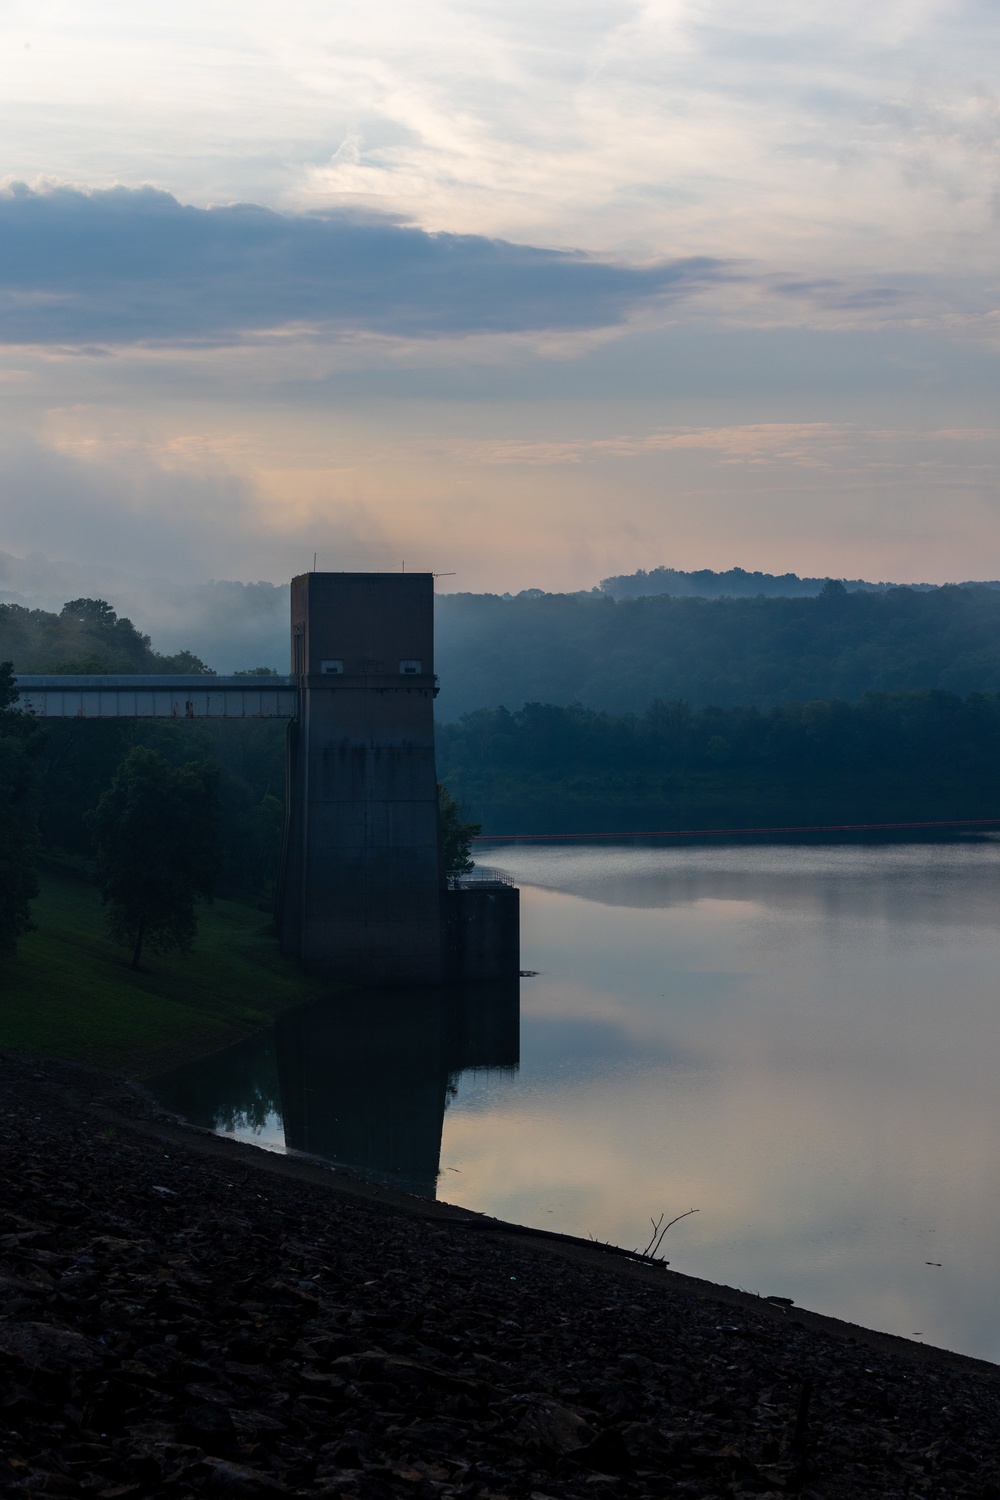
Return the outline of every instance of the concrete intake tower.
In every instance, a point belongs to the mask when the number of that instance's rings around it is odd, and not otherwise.
[[[277,910],[281,946],[310,969],[367,985],[509,978],[517,974],[518,892],[500,881],[481,881],[450,889],[442,861],[434,745],[434,599],[432,574],[345,574],[311,572],[291,582],[292,673],[298,684],[298,715],[289,725],[285,838]]]

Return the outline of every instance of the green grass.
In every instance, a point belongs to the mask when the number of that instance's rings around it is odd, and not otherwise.
[[[271,917],[247,905],[222,900],[201,908],[198,932],[190,957],[148,953],[138,974],[130,968],[130,954],[109,941],[99,895],[89,883],[63,873],[41,876],[41,895],[32,908],[38,930],[21,939],[16,957],[0,965],[0,1046],[81,1063],[140,1079],[216,1050],[257,1030],[286,1007],[330,993],[330,984],[303,974],[296,962],[279,954]]]

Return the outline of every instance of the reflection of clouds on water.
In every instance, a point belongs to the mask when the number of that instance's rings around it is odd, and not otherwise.
[[[319,1152],[433,1193],[440,1147],[439,1193],[453,1202],[518,1221],[632,1245],[646,1243],[648,1216],[701,1210],[669,1231],[663,1252],[679,1271],[780,1295],[840,1317],[1000,1359],[1000,1314],[994,1294],[996,1244],[1000,1241],[1000,1139],[995,1080],[1000,1038],[1000,842],[916,846],[706,849],[582,848],[503,851],[522,883],[522,963],[539,973],[520,985],[520,1072],[517,997],[467,993],[461,1003],[412,991],[377,999],[370,993],[295,1013],[265,1035],[173,1077],[169,1104],[193,1119],[275,1146]]]
[[[975,925],[993,923],[1000,898],[1000,836],[984,835],[950,842],[854,845],[643,846],[637,845],[500,846],[482,851],[489,863],[512,874],[520,884],[567,892],[601,904],[639,908],[683,906],[711,899],[770,908],[808,909],[829,917],[885,918],[894,922]]]
[[[644,1069],[686,1069],[696,1066],[695,1060],[672,1045],[669,1036],[634,1035],[630,1029],[607,1020],[540,1015],[523,1017],[521,1029],[522,1062],[517,1074],[498,1078],[495,1073],[465,1073],[460,1076],[457,1095],[464,1108],[485,1107],[487,1101],[502,1099],[515,1083],[520,1097],[534,1090],[546,1092],[565,1087],[574,1088],[609,1075],[632,1075]]]
[[[505,866],[522,882],[524,962],[542,972],[522,986],[522,1074],[512,1088],[458,1104],[445,1131],[442,1161],[462,1167],[448,1182],[449,1196],[471,1208],[633,1245],[650,1214],[698,1206],[702,1212],[673,1231],[664,1252],[677,1268],[714,1280],[782,1294],[845,1318],[991,1357],[1000,1357],[1000,1314],[994,1313],[993,1266],[1000,1228],[995,1071],[1000,1049],[1000,847],[984,843],[866,848],[697,850],[512,850]],[[598,876],[607,860],[609,899],[603,901]],[[561,1026],[567,1063],[559,1067]]]
[[[579,1093],[494,1094],[492,1112],[456,1112],[446,1126],[442,1162],[462,1169],[448,1180],[448,1197],[457,1203],[542,1227],[552,1226],[554,1205],[560,1229],[634,1246],[649,1214],[699,1207],[697,1217],[672,1231],[664,1252],[676,1269],[722,1283],[793,1296],[802,1305],[906,1335],[921,1328],[929,1341],[996,1358],[1000,1353],[1000,1326],[991,1292],[999,1224],[995,1107],[991,1089],[979,1087],[958,1103],[946,1086],[914,1108],[904,1078],[873,1088],[866,1079],[829,1078],[822,1066],[792,1074],[755,1065],[704,1074],[648,1072],[630,1077],[627,1090],[592,1078]],[[926,1259],[945,1262],[933,1280]],[[961,1149],[961,1170],[955,1171],[955,1149]]]

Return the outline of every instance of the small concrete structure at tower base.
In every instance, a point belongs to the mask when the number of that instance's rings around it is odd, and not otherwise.
[[[443,933],[445,977],[453,981],[487,982],[516,980],[519,976],[519,891],[508,879],[477,879],[457,884],[445,892]]]

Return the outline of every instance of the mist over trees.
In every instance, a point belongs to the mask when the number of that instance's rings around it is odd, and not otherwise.
[[[153,650],[149,636],[141,633],[128,618],[119,618],[113,607],[103,599],[81,598],[66,602],[59,614],[15,604],[0,604],[0,658],[11,658],[18,673],[99,674],[156,674],[209,673],[213,670],[188,650],[168,656]]]
[[[853,593],[836,584],[814,598],[674,598],[664,595],[617,601],[601,594],[529,596],[453,595],[438,599],[436,662],[442,685],[437,712],[444,722],[481,707],[518,707],[525,702],[582,705],[612,713],[642,713],[654,699],[682,699],[694,707],[776,706],[789,700],[838,699],[854,702],[868,692],[936,688],[959,694],[1000,690],[1000,591],[984,586],[950,586],[926,592],[903,588]]]
[[[603,594],[446,595],[437,600],[439,708],[438,770],[466,818],[482,822],[487,831],[631,831],[644,827],[734,826],[990,817],[1000,808],[1000,591],[984,586],[852,591],[828,581],[817,597],[704,600],[663,595],[617,601]],[[175,768],[206,760],[218,768],[222,863],[217,892],[269,906],[277,877],[284,794],[284,726],[278,722],[50,721],[39,727],[35,762],[45,793],[38,806],[42,849],[88,862],[94,850],[86,818],[135,746],[155,751]],[[206,671],[198,657],[161,655],[134,625],[101,600],[75,600],[56,613],[0,606],[0,652],[14,656],[16,670]]]
[[[444,593],[436,599],[436,664],[441,683],[436,715],[445,722],[480,707],[517,707],[526,702],[579,703],[612,713],[641,713],[654,698],[682,698],[693,706],[773,706],[794,699],[836,698],[854,702],[867,692],[934,687],[957,693],[1000,690],[1000,589],[989,584],[907,588],[856,581],[828,587],[823,580],[753,574],[737,569],[719,573],[656,569],[627,576],[625,583],[648,590],[641,597],[616,599],[598,589],[571,595],[527,590],[516,596]],[[0,603],[0,659],[12,658],[18,671],[89,670],[171,672],[247,669],[262,664],[288,671],[288,585],[217,583],[186,586],[145,596],[139,629],[98,598],[49,611]],[[755,597],[704,597],[712,589],[734,589],[734,580],[760,589]],[[771,584],[815,589],[815,595],[763,597]],[[165,630],[174,654],[154,649],[144,632],[153,620],[159,645]],[[704,590],[699,597],[649,592],[666,585]]]
[[[128,616],[156,640],[159,651],[168,657],[186,648],[223,673],[263,662],[283,672],[289,669],[289,583],[243,582],[216,579],[189,583],[153,577],[139,577],[110,563],[100,566],[66,562],[36,554],[20,558],[0,550],[0,602],[58,615],[65,600],[81,596],[110,602],[119,615]]]
[[[662,566],[650,570],[640,569],[631,574],[611,576],[600,581],[600,591],[615,599],[634,598],[666,593],[674,597],[817,597],[828,580],[824,577],[801,577],[793,572],[777,575],[735,567],[724,571],[706,569],[687,571]],[[843,579],[847,591],[883,592],[898,585],[855,579]],[[936,585],[917,584],[908,586],[923,591],[932,590]]]

